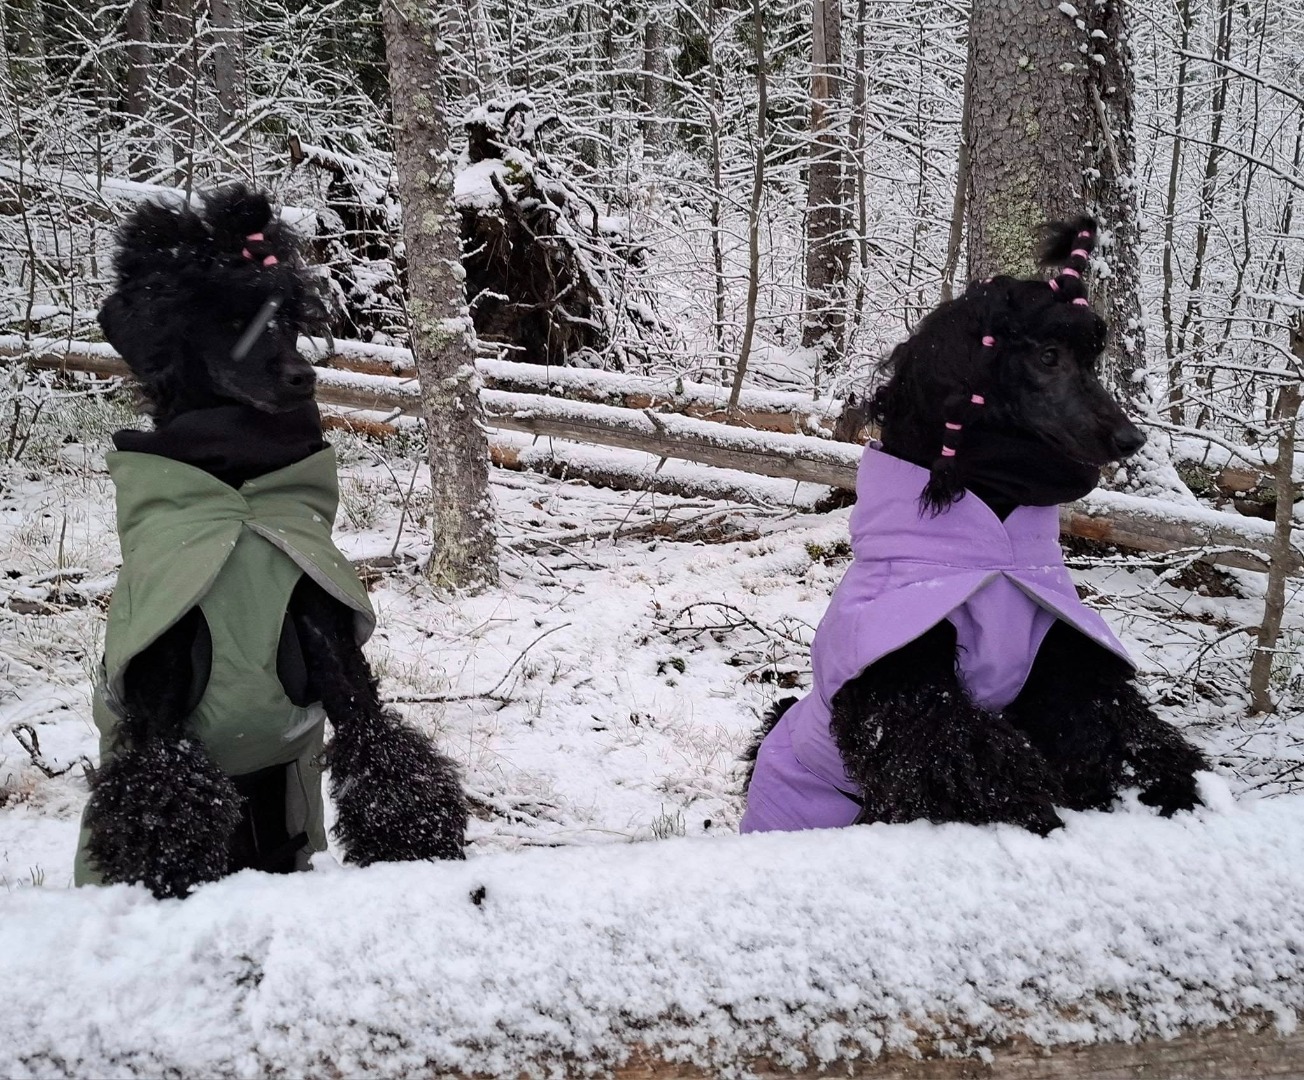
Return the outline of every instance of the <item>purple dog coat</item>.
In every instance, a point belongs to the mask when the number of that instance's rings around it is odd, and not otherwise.
[[[921,517],[918,498],[929,477],[928,471],[870,447],[863,454],[857,477],[857,503],[849,519],[853,559],[818,627],[812,646],[813,690],[784,714],[759,749],[740,832],[789,831],[850,825],[859,813],[857,785],[848,777],[830,729],[832,699],[837,690],[881,657],[904,646],[946,618],[956,627],[958,674],[972,701],[995,713],[1012,703],[1026,680],[1043,638],[1059,618],[1131,664],[1126,651],[1098,614],[1082,605],[1062,559],[1056,506],[1019,506],[1002,522],[980,498],[968,493],[938,517]]]

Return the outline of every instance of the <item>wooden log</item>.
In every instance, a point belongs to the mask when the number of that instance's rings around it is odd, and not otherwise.
[[[746,390],[741,394],[738,410],[732,414],[727,409],[728,389],[716,384],[497,360],[481,359],[477,364],[486,388],[518,393],[532,393],[633,409],[653,408],[747,428],[791,434],[809,434],[832,430],[841,412],[841,403],[794,393]],[[410,352],[402,348],[338,341],[332,346],[323,339],[303,339],[310,353],[318,354],[320,366],[369,375],[415,377]]]
[[[1272,531],[1269,523],[1216,511],[1172,506],[1156,506],[1151,500],[1112,492],[1097,492],[1088,498],[1060,507],[1061,530],[1070,535],[1140,551],[1163,552],[1182,549],[1212,548],[1217,550],[1207,561],[1260,572],[1266,571]],[[1298,540],[1289,573],[1298,573],[1301,567]]]
[[[1149,1039],[1134,1043],[1114,1042],[1045,1048],[1022,1039],[989,1048],[988,1060],[928,1055],[918,1058],[888,1053],[874,1060],[842,1064],[835,1071],[822,1066],[795,1071],[763,1060],[747,1062],[745,1073],[761,1080],[827,1080],[831,1076],[855,1077],[859,1080],[1091,1080],[1244,1080],[1251,1077],[1277,1077],[1304,1080],[1304,1028],[1283,1035],[1268,1021],[1255,1028],[1229,1027],[1183,1032],[1170,1040]],[[715,1074],[694,1066],[668,1062],[637,1050],[625,1064],[612,1070],[618,1080],[703,1080]]]
[[[758,390],[743,391],[737,413],[730,414],[727,408],[727,390],[719,385],[579,369],[482,359],[477,364],[486,388],[518,393],[531,393],[633,409],[651,408],[755,430],[794,434],[832,431],[842,410],[839,401],[819,401],[804,395]],[[409,349],[336,340],[333,347],[325,339],[304,338],[300,345],[321,369],[387,378],[416,379]],[[114,356],[112,350],[98,344],[76,343],[65,351],[65,344],[33,362],[43,368],[54,355],[66,356],[63,369],[96,371],[100,361]],[[28,352],[20,337],[0,337],[0,356],[20,356]]]
[[[539,395],[484,390],[486,418],[491,426],[598,445],[613,446],[729,469],[847,489],[853,488],[861,449],[856,445],[803,436],[751,431],[684,416],[562,400]],[[1061,508],[1061,529],[1068,534],[1136,550],[1157,552],[1210,548],[1206,561],[1262,572],[1266,567],[1272,527],[1266,522],[1203,509],[1161,505],[1139,497],[1100,492]],[[421,413],[417,384],[324,369],[319,370],[318,400],[326,404],[416,417]],[[28,357],[28,362],[39,368],[87,372],[103,376],[124,376],[130,373],[108,346],[94,346],[79,352]],[[1291,572],[1297,572],[1302,564],[1297,558]]]

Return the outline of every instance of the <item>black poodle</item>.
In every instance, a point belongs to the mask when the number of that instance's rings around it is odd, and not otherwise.
[[[1083,496],[1096,485],[1102,465],[1133,455],[1145,441],[1098,379],[1096,364],[1105,344],[1106,324],[1089,306],[1083,281],[1097,234],[1094,220],[1050,226],[1042,256],[1057,271],[1051,280],[987,279],[930,313],[888,359],[890,379],[873,400],[882,448],[869,447],[861,464],[851,525],[854,557],[812,644],[815,690],[805,699],[786,698],[771,711],[752,750],[744,831],[821,827],[873,821],[1010,822],[1045,835],[1062,824],[1055,808],[1108,809],[1123,788],[1139,787],[1141,800],[1168,815],[1199,803],[1195,773],[1207,767],[1204,756],[1155,714],[1136,686],[1127,653],[1098,615],[1081,605],[1061,559],[1056,505]]]
[[[279,222],[264,195],[234,185],[204,197],[199,211],[180,203],[145,203],[121,226],[115,284],[98,317],[106,338],[132,368],[155,429],[119,431],[109,462],[116,490],[124,563],[110,608],[104,666],[95,701],[103,761],[93,778],[77,866],[78,882],[143,882],[157,897],[184,896],[197,884],[247,867],[283,873],[306,867],[311,853],[324,847],[320,767],[329,765],[339,838],[351,862],[462,858],[467,810],[456,767],[383,706],[361,646],[375,624],[367,594],[330,536],[338,495],[333,453],[323,439],[312,366],[296,352],[298,335],[323,327],[327,314],[318,281],[305,265],[295,236]],[[324,719],[330,719],[335,738],[322,754]]]

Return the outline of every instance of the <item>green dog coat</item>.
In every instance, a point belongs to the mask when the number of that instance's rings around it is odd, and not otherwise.
[[[199,738],[218,767],[235,778],[277,765],[287,766],[287,822],[290,836],[307,833],[310,852],[325,849],[319,758],[325,718],[320,702],[300,707],[289,699],[277,673],[278,648],[291,593],[304,573],[354,612],[357,643],[365,642],[376,625],[368,594],[330,534],[339,498],[334,451],[328,447],[296,463],[247,481],[238,490],[196,467],[154,454],[117,451],[106,456],[116,491],[122,566],[109,609],[104,659],[94,699],[94,720],[100,732],[101,763],[111,757],[122,707],[125,674],[131,661],[196,606],[200,609],[211,637],[211,670],[197,705],[184,721],[187,732]],[[96,884],[99,878],[85,858],[86,831],[83,827],[75,874],[76,884]]]

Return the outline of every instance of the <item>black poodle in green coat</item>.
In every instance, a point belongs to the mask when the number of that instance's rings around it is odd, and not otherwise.
[[[313,369],[297,352],[297,336],[324,323],[324,304],[291,233],[279,224],[266,198],[237,185],[207,196],[198,212],[183,204],[144,204],[122,225],[115,289],[99,313],[105,335],[134,372],[154,419],[153,431],[119,431],[108,461],[116,491],[123,566],[110,608],[104,663],[94,705],[102,752],[86,813],[75,875],[79,883],[144,883],[157,897],[184,896],[197,884],[246,867],[281,873],[306,867],[311,853],[324,848],[321,766],[329,764],[339,837],[347,859],[358,863],[462,857],[467,810],[456,769],[428,740],[384,709],[361,647],[376,624],[367,593],[330,536],[338,499],[334,454],[322,436]],[[327,718],[335,736],[322,752]]]

